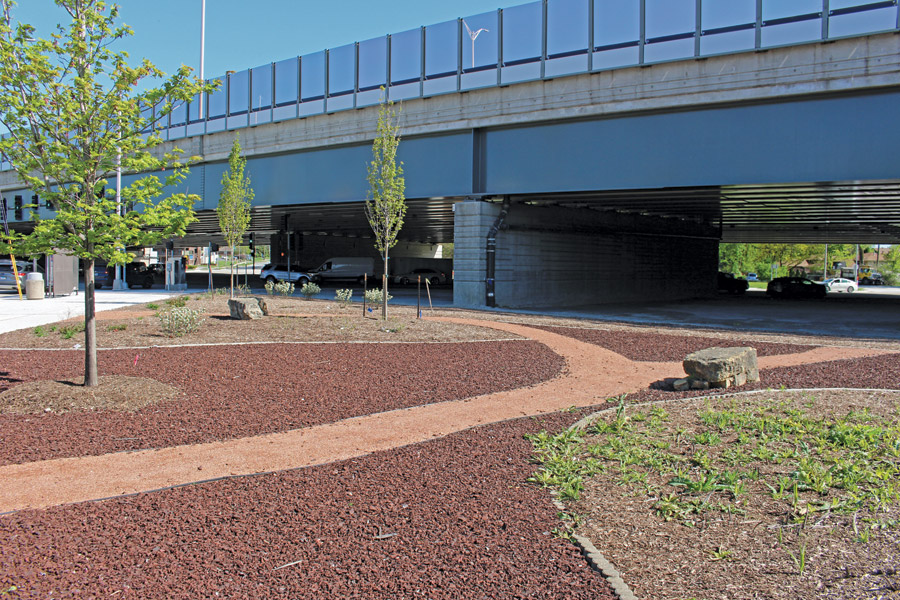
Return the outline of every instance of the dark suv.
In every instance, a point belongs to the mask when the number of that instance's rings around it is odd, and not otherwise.
[[[749,287],[749,283],[745,279],[735,277],[732,273],[718,272],[717,279],[717,286],[719,291],[724,291],[736,295],[745,293]]]
[[[803,277],[780,277],[773,280],[768,284],[766,294],[774,298],[825,298],[827,290],[826,286]]]
[[[154,272],[148,269],[144,263],[138,262],[134,262],[124,265],[124,278],[128,287],[142,287],[149,290],[155,283],[155,277]],[[101,280],[95,276],[95,288],[100,288],[106,285],[112,287],[115,277],[115,266],[111,265],[106,267],[106,280]]]

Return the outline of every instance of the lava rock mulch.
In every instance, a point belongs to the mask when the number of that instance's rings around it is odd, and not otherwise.
[[[613,332],[601,329],[543,326],[533,326],[537,328],[599,346],[614,352],[634,361],[657,362],[681,361],[690,353],[710,347],[723,347],[750,346],[756,348],[758,356],[768,356],[797,353],[810,350],[816,347],[807,345],[726,339],[712,337],[686,336],[621,330]]]
[[[217,481],[124,498],[0,516],[0,590],[15,585],[21,597],[89,597],[193,599],[200,598],[347,598],[396,599],[543,598],[609,600],[614,597],[608,584],[588,566],[576,547],[550,533],[559,523],[548,493],[524,482],[535,467],[527,462],[532,450],[523,433],[567,427],[582,414],[559,414],[483,426],[435,440],[348,461],[282,473]]]
[[[557,376],[565,364],[562,358],[540,343],[521,341],[432,344],[273,344],[238,346],[203,346],[99,351],[100,374],[148,377],[184,390],[184,399],[148,406],[133,412],[81,412],[0,415],[0,464],[6,464],[207,442],[290,430],[395,409],[464,398],[532,385]],[[0,351],[0,391],[19,382],[50,379],[71,381],[83,374],[83,351]]]

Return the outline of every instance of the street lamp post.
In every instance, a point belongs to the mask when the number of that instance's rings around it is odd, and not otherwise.
[[[205,59],[205,26],[206,4],[206,0],[201,0],[201,39],[199,76],[201,83],[205,83],[204,75]],[[204,93],[201,89],[199,100],[199,119],[204,119]]]
[[[481,28],[473,32],[473,31],[463,19],[463,24],[471,40],[472,46],[472,68],[475,68],[475,42],[478,36],[483,32],[487,33],[490,31],[485,28]]]
[[[117,150],[116,171],[116,213],[118,217],[122,217],[121,196],[121,150]],[[115,277],[112,288],[114,290],[123,290],[127,288],[123,279],[123,265],[115,265]]]

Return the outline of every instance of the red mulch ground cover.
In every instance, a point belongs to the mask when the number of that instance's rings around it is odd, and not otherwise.
[[[146,407],[134,412],[73,412],[61,414],[0,415],[0,464],[180,445],[243,437],[288,430],[406,407],[463,398],[531,385],[558,375],[564,360],[544,346],[531,340],[505,342],[437,344],[272,344],[237,346],[202,346],[132,350],[106,350],[99,353],[100,373],[152,378],[184,390],[185,399]],[[16,382],[43,379],[73,380],[83,374],[83,351],[0,351],[0,391]]]
[[[10,514],[0,518],[0,589],[17,585],[20,597],[110,597],[126,599],[267,598],[467,599],[472,598],[553,598],[602,600],[614,598],[602,577],[590,569],[576,547],[550,533],[559,524],[548,493],[524,482],[535,466],[528,463],[531,447],[522,434],[546,428],[560,430],[581,414],[558,414],[537,419],[528,418],[476,428],[440,439],[348,461],[289,472],[218,481],[119,499]]]
[[[673,335],[645,332],[618,330],[613,332],[601,329],[543,326],[534,327],[600,346],[635,361],[662,362],[683,360],[687,354],[710,347],[726,347],[749,346],[756,348],[758,356],[766,356],[797,353],[812,349],[816,346],[785,343],[777,343],[694,336]]]

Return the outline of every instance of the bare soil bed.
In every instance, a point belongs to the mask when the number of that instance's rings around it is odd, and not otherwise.
[[[722,482],[701,493],[689,494],[673,478],[653,475],[633,485],[623,483],[617,468],[587,479],[583,496],[568,509],[584,518],[576,529],[590,539],[613,562],[639,598],[650,600],[677,598],[791,599],[804,598],[852,599],[900,597],[900,567],[897,550],[900,545],[900,506],[895,498],[876,509],[867,503],[857,504],[842,499],[852,496],[840,489],[819,493],[801,484],[797,490],[788,485],[781,495],[764,482],[792,481],[791,459],[776,463],[758,460],[753,447],[724,432],[710,441],[697,433],[708,430],[699,417],[705,410],[754,411],[760,415],[774,414],[784,409],[813,418],[839,419],[852,411],[868,410],[896,427],[900,419],[900,392],[869,392],[857,391],[792,393],[771,391],[760,394],[659,403],[652,406],[664,418],[669,438],[675,430],[682,434],[668,450],[676,456],[710,456],[714,465],[721,455],[741,457],[729,466],[733,474],[759,473],[760,479],[741,476],[737,494],[726,490]],[[631,405],[624,418],[648,411],[649,406]],[[701,481],[690,474],[699,468],[685,461],[685,480]],[[616,417],[609,411],[598,419],[611,423]],[[852,432],[865,431],[858,426],[831,430]],[[601,439],[588,434],[585,445]],[[882,483],[893,488],[897,480]]]
[[[191,344],[233,344],[291,342],[449,342],[506,339],[514,336],[491,329],[446,323],[437,323],[417,317],[415,308],[404,306],[390,307],[387,321],[379,319],[380,312],[364,312],[361,303],[342,308],[337,302],[313,300],[309,301],[294,297],[264,296],[270,316],[253,322],[252,327],[245,322],[230,318],[226,295],[194,294],[151,304],[152,308],[143,307],[125,308],[97,313],[97,338],[99,348],[114,348],[164,346]],[[79,326],[83,318],[73,318],[59,323],[0,334],[0,348],[69,349],[84,347],[84,333],[80,331],[69,334],[64,329]],[[170,310],[178,304],[202,312],[203,322],[199,331],[180,337],[167,337],[161,330],[158,314]],[[426,310],[423,314],[434,314]]]

